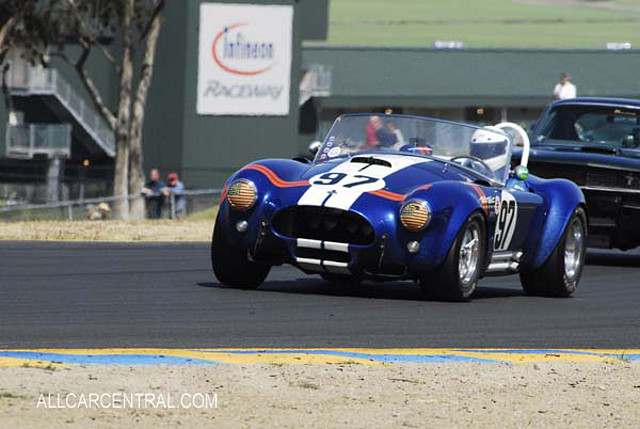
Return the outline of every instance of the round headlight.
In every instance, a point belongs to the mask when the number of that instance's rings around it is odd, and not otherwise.
[[[254,183],[245,179],[239,179],[230,186],[227,193],[227,200],[233,209],[242,211],[250,209],[254,205],[257,198],[257,191]]]
[[[403,226],[409,231],[416,232],[425,228],[429,223],[431,219],[431,211],[429,206],[426,201],[420,200],[410,200],[403,205],[400,210],[400,220]]]

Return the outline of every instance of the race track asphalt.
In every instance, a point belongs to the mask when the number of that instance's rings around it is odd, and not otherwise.
[[[425,302],[411,282],[372,284],[348,287],[326,283],[317,276],[308,276],[290,267],[275,267],[261,289],[252,292],[222,287],[211,274],[208,244],[127,244],[0,241],[0,348],[182,347],[186,348],[243,347],[447,347],[578,348],[640,348],[640,251],[630,253],[591,251],[579,290],[573,298],[565,299],[524,297],[517,276],[483,279],[473,301],[468,303]]]

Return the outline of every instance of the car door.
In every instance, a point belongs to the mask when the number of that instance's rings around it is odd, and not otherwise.
[[[500,193],[499,199],[495,202],[496,218],[496,223],[493,238],[493,252],[516,252],[524,248],[531,227],[535,221],[534,217],[537,210],[543,203],[542,197],[536,194],[527,191],[523,191],[510,188],[503,188]]]

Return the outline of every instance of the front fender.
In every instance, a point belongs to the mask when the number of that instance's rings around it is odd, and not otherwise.
[[[535,176],[530,176],[527,181],[531,191],[542,196],[545,201],[543,224],[540,231],[530,231],[529,243],[535,243],[531,248],[532,252],[527,259],[529,268],[535,269],[541,267],[551,255],[559,242],[572,215],[578,206],[583,206],[586,213],[586,200],[580,188],[574,183],[565,179],[542,179]]]
[[[235,246],[242,248],[248,248],[254,244],[259,234],[262,221],[270,222],[276,211],[283,207],[296,203],[309,186],[308,181],[298,179],[308,167],[296,161],[289,160],[273,159],[249,164],[236,172],[227,180],[222,196],[218,216],[218,225],[222,227],[223,233],[226,239]],[[231,209],[226,198],[226,193],[229,185],[239,178],[251,180],[256,185],[257,193],[257,199],[255,204],[251,209],[244,211],[236,211]],[[236,230],[235,225],[239,220],[247,220],[248,228],[246,232],[241,233]]]
[[[433,219],[426,229],[423,237],[419,240],[421,244],[421,249],[418,255],[420,261],[429,261],[431,266],[439,265],[444,261],[460,230],[472,213],[479,212],[486,217],[486,213],[481,202],[481,197],[489,195],[491,189],[465,183],[464,182],[438,182],[426,189],[420,189],[410,194],[407,199],[419,198],[426,200],[432,209]]]

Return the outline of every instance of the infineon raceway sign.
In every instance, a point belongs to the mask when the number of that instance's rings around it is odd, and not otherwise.
[[[278,5],[226,4],[205,3],[200,5],[199,55],[197,113],[204,115],[288,115],[291,65],[293,6]]]

